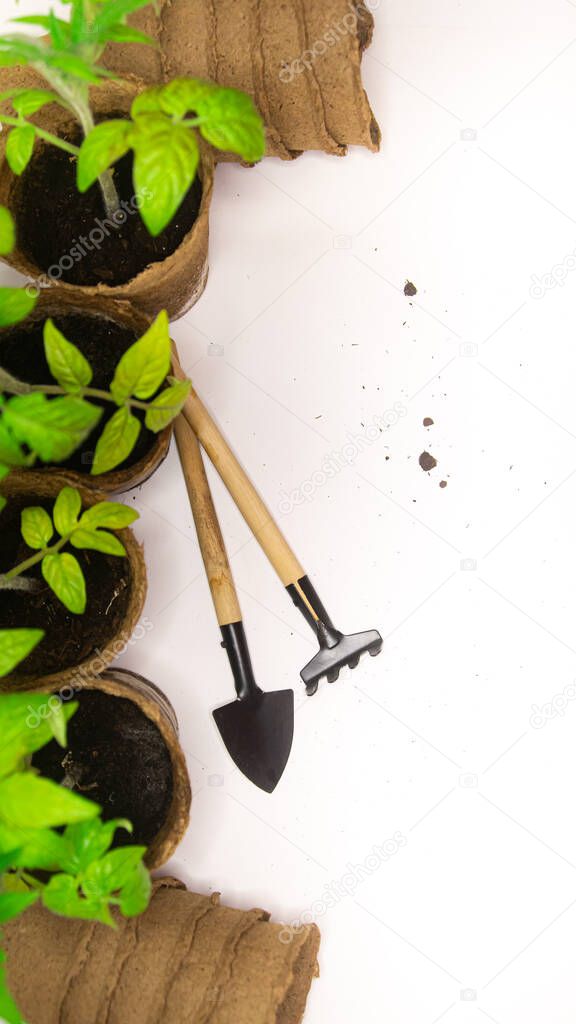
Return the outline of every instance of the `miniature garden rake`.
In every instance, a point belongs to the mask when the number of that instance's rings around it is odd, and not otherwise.
[[[266,505],[229,446],[193,387],[183,409],[183,415],[191,426],[253,533],[291,597],[316,635],[320,646],[319,651],[303,669],[300,674],[309,696],[316,693],[320,679],[324,677],[331,683],[337,680],[342,667],[356,668],[362,654],[367,653],[374,657],[381,652],[383,642],[380,633],[376,630],[347,635],[336,629],[302,565],[297,558]],[[173,363],[176,377],[184,379],[184,375],[173,345]]]

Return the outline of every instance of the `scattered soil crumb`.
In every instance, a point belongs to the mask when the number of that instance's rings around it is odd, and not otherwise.
[[[434,425],[434,420],[430,417],[426,417],[423,419],[423,423],[424,427],[429,427],[433,425]]]
[[[404,295],[407,296],[412,297],[416,295],[418,291],[416,287],[411,281],[407,280],[404,287]]]
[[[442,480],[439,484],[440,488],[446,488],[447,486],[447,482],[446,480]]]
[[[435,457],[428,452],[424,451],[419,457],[419,464],[423,471],[428,472],[435,468],[437,465],[437,461]]]

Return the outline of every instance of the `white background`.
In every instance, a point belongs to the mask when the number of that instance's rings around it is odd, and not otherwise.
[[[298,705],[293,753],[284,777],[272,797],[255,789],[232,767],[210,717],[210,708],[233,697],[175,452],[150,483],[133,495],[151,577],[146,613],[154,628],[122,661],[160,684],[176,706],[195,788],[190,830],[170,868],[200,891],[220,890],[232,905],[268,907],[278,919],[291,920],[312,906],[323,934],[320,980],[312,986],[306,1024],[461,1024],[573,1021],[576,911],[574,587],[576,464],[574,300],[576,296],[576,3],[566,0],[380,0],[374,44],[365,59],[363,76],[384,136],[380,155],[354,150],[346,160],[310,154],[289,165],[270,159],[254,170],[220,166],[212,214],[211,277],[204,298],[173,330],[187,368],[271,505],[342,630],[382,629],[385,652],[306,700],[297,673],[315,650],[314,638],[289,601],[218,481],[215,487],[259,679],[265,688],[295,687]],[[399,402],[404,414],[333,479],[312,489],[307,483],[331,452],[337,452]],[[406,844],[323,914],[323,892],[398,831]],[[288,512],[285,496],[303,487],[309,497]],[[533,281],[553,272],[564,284],[535,290]],[[426,449],[439,461],[428,475],[417,461]],[[419,288],[414,301],[402,293],[407,278]],[[31,0],[20,11],[49,7]]]

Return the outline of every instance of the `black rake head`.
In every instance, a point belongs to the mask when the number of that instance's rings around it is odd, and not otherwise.
[[[315,625],[320,646],[320,650],[302,670],[300,674],[309,696],[316,693],[320,679],[325,676],[329,683],[335,682],[338,678],[341,669],[345,667],[355,669],[363,653],[368,653],[374,657],[380,653],[383,643],[382,638],[377,629],[349,635],[345,635],[320,620]]]

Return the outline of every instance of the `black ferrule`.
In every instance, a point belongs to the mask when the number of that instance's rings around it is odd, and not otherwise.
[[[317,620],[319,620],[330,629],[334,628],[331,620],[308,576],[305,576],[298,580],[298,585],[290,584],[286,588],[296,606],[300,611],[314,632],[317,633]],[[309,607],[313,608],[317,618],[312,615]],[[302,596],[304,594],[306,601]]]
[[[223,638],[222,645],[226,650],[234,678],[236,691],[238,699],[242,701],[258,700],[262,693],[256,682],[253,671],[246,637],[242,621],[221,626],[221,633]]]

